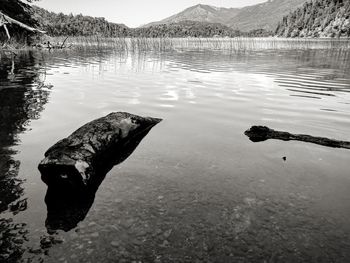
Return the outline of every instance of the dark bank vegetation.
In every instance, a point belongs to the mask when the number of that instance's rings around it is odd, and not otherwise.
[[[30,5],[24,2],[17,0],[0,0],[0,43],[3,45],[7,44],[24,45],[30,44],[35,42],[39,34],[43,33],[40,29],[39,31],[40,25],[34,17],[34,12]],[[32,2],[32,0],[28,0],[27,2]]]
[[[87,44],[93,42],[102,47],[104,41],[111,43],[119,49],[149,49],[150,42],[153,50],[162,50],[172,48],[177,45],[178,41],[169,39],[187,39],[182,47],[191,46],[194,42],[191,38],[206,39],[195,42],[201,46],[207,46],[207,39],[213,39],[210,45],[217,49],[221,47],[228,49],[241,49],[241,44],[244,43],[243,48],[246,48],[247,40],[229,41],[221,44],[217,42],[227,38],[253,38],[278,36],[283,37],[350,37],[350,1],[338,0],[314,0],[307,3],[302,7],[282,19],[274,33],[263,29],[257,29],[246,32],[219,23],[191,21],[189,20],[165,24],[152,24],[146,27],[130,28],[123,24],[109,22],[103,18],[89,16],[58,13],[50,12],[42,8],[31,6],[19,0],[0,0],[0,43],[4,46],[32,46],[40,48],[67,48],[78,39],[85,36]],[[272,39],[269,47],[278,48],[282,42]],[[255,38],[249,45],[248,49],[256,45],[257,40]],[[148,41],[147,38],[164,39],[164,41],[160,40]],[[6,16],[21,23],[12,23]],[[266,45],[267,39],[262,39],[264,47]],[[304,45],[305,49],[310,46],[309,42]],[[287,46],[292,46],[293,42],[288,42]],[[43,30],[47,34],[40,34]],[[116,38],[120,40],[110,40]]]
[[[283,18],[283,19],[279,24],[276,30],[276,35],[284,37],[350,37],[350,0],[314,0],[304,4],[303,7],[299,8]]]

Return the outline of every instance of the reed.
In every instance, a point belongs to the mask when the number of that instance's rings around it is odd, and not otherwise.
[[[24,32],[11,32],[11,37],[12,38],[8,39],[7,35],[4,34],[4,32],[0,32],[0,50],[3,49],[25,49],[29,45],[35,41],[34,36],[35,35],[29,35]]]
[[[294,49],[298,50],[319,49],[350,49],[350,39],[321,39],[299,38],[247,38],[243,37],[233,38],[104,38],[96,36],[91,37],[71,37],[68,41],[76,48],[112,48],[119,51],[139,52],[146,51],[158,51],[181,50],[223,50],[235,52],[240,51],[269,50],[289,50]],[[63,37],[57,37],[52,40],[60,43],[65,38]]]

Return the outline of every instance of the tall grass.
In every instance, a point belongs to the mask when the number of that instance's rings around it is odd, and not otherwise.
[[[297,38],[247,38],[243,37],[233,38],[112,38],[90,37],[72,37],[67,40],[76,48],[112,48],[119,51],[128,51],[132,52],[147,51],[189,50],[224,50],[233,52],[238,51],[265,50],[279,50],[284,49],[288,50],[293,49],[301,50],[314,49],[350,49],[350,39],[319,39]],[[53,41],[62,42],[64,38],[54,38]]]
[[[4,32],[0,32],[0,50],[3,49],[24,49],[28,47],[28,45],[29,45],[35,41],[35,35],[33,34],[29,34],[26,32],[11,32],[11,37],[9,40],[7,36]]]

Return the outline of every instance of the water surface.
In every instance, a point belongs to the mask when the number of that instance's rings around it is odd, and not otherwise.
[[[118,53],[108,49],[100,51],[86,50],[46,52],[34,51],[23,52],[14,57],[10,54],[1,54],[0,77],[0,169],[1,177],[0,202],[1,258],[9,262],[24,259],[48,262],[305,262],[348,262],[350,258],[350,203],[349,150],[332,148],[300,142],[267,141],[253,144],[243,133],[253,125],[265,125],[275,129],[349,141],[350,117],[350,53],[344,51],[316,50],[255,51],[240,53],[231,53],[219,51],[176,51],[157,53]],[[49,235],[45,226],[47,211],[44,200],[47,188],[41,180],[37,166],[47,149],[85,123],[113,111],[124,111],[145,116],[158,117],[164,119],[144,139],[128,159],[110,171],[100,186],[85,219],[69,232],[59,231]]]

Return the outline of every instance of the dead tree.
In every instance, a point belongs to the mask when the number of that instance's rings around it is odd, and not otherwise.
[[[11,39],[11,37],[9,31],[7,27],[7,24],[14,24],[24,29],[34,33],[40,33],[45,34],[46,32],[29,26],[10,17],[4,14],[0,11],[0,27],[3,27],[9,40]]]

